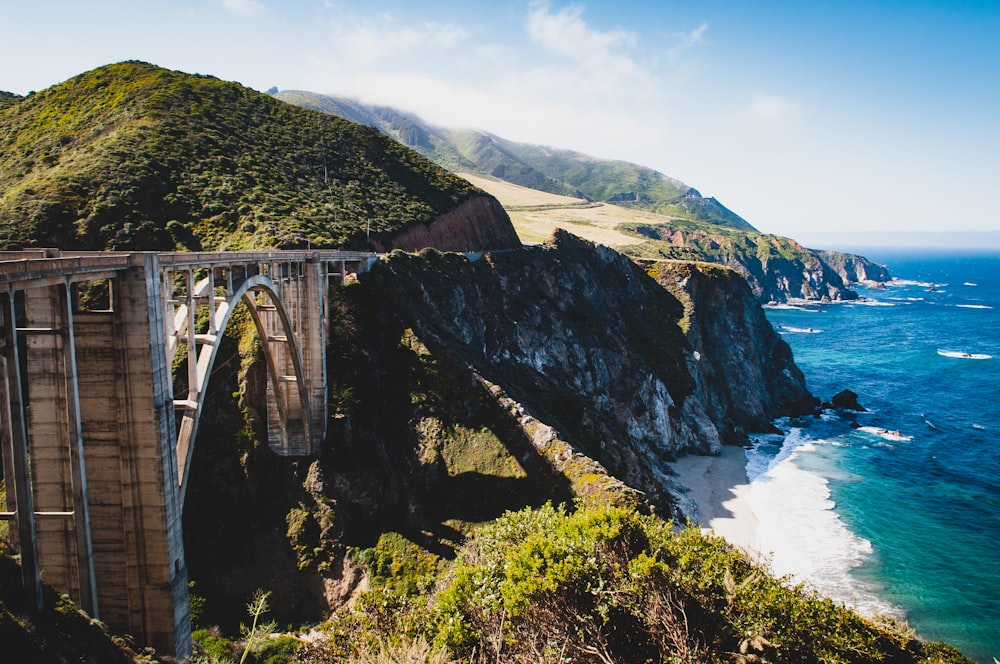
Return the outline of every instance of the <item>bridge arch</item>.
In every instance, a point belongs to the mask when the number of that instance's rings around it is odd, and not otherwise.
[[[290,315],[278,287],[270,277],[260,274],[249,276],[222,298],[216,298],[214,280],[209,276],[191,285],[192,277],[188,272],[189,301],[177,307],[173,322],[173,344],[168,338],[167,349],[168,366],[172,364],[182,341],[187,347],[188,392],[185,398],[173,400],[179,422],[176,447],[177,455],[178,485],[182,504],[186,494],[190,466],[200,419],[221,339],[239,302],[246,305],[263,348],[266,367],[272,393],[268,399],[276,410],[279,427],[279,441],[272,441],[272,445],[287,446],[289,435],[301,435],[307,440],[312,439],[310,406],[301,354]],[[210,311],[207,332],[193,334],[198,303],[207,303]]]
[[[268,373],[268,439],[271,449],[283,456],[309,456],[321,448],[326,426],[326,296],[330,283],[345,283],[348,275],[367,271],[378,258],[373,254],[333,251],[198,252],[194,253],[114,252],[64,254],[56,250],[0,251],[0,450],[7,493],[0,505],[0,520],[11,521],[11,542],[21,555],[23,583],[29,606],[39,613],[44,608],[41,575],[118,632],[133,634],[139,641],[184,659],[191,650],[187,572],[183,548],[182,507],[192,447],[219,341],[240,302],[247,304],[263,349]],[[189,372],[187,394],[175,394],[172,368],[175,360]],[[78,284],[107,293],[106,302],[82,306]],[[187,352],[183,363],[176,355],[183,344]]]

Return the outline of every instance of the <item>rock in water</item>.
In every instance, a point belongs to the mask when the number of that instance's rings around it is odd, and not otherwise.
[[[867,412],[867,409],[860,405],[858,401],[858,394],[848,389],[846,389],[833,396],[832,403],[834,407],[847,409],[862,412]]]

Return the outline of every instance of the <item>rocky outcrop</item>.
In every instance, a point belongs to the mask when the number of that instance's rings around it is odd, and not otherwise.
[[[858,394],[848,389],[844,389],[832,397],[831,402],[832,407],[862,412],[868,411],[858,402]]]
[[[771,326],[744,279],[734,271],[704,263],[661,261],[647,264],[648,272],[663,286],[672,292],[684,303],[686,316],[682,324],[691,347],[690,370],[695,379],[700,400],[722,437],[728,442],[741,442],[748,430],[765,431],[774,428],[770,421],[782,415],[807,413],[815,407],[816,401],[805,388],[804,376],[795,364],[790,347]]]
[[[676,484],[668,462],[683,454],[717,454],[725,442],[741,442],[746,432],[766,428],[770,417],[799,412],[812,401],[786,347],[770,328],[744,280],[730,270],[708,264],[660,266],[656,274],[611,249],[559,232],[549,244],[483,254],[479,259],[430,249],[417,253],[391,252],[357,283],[331,290],[329,364],[330,425],[327,443],[318,459],[278,460],[262,441],[247,451],[248,431],[240,426],[240,412],[262,408],[263,391],[246,388],[263,370],[245,373],[241,405],[232,403],[233,383],[225,381],[204,427],[195,454],[185,527],[191,577],[213,607],[240,607],[254,587],[276,588],[273,612],[278,622],[319,620],[354,594],[362,581],[345,558],[347,547],[371,547],[383,532],[395,531],[441,555],[449,555],[464,535],[459,529],[529,505],[592,500],[630,505],[684,520],[684,490]],[[225,625],[228,618],[213,612],[212,620]]]
[[[804,247],[792,239],[750,232],[736,233],[719,230],[687,230],[665,226],[638,224],[625,224],[622,228],[650,240],[640,245],[628,248],[629,253],[640,258],[660,258],[711,262],[727,266],[743,276],[760,302],[798,300],[829,301],[857,299],[858,294],[846,287],[840,275],[823,261],[817,253]]]
[[[823,262],[836,272],[845,283],[879,284],[891,281],[892,278],[887,267],[876,263],[862,256],[847,253],[831,251],[818,251],[817,254]]]
[[[472,367],[487,384],[498,386],[531,417],[555,430],[574,450],[594,460],[627,485],[644,493],[654,506],[670,510],[666,461],[688,453],[715,454],[724,442],[737,442],[749,430],[768,429],[770,418],[811,408],[811,398],[786,346],[771,329],[745,282],[737,274],[708,266],[689,268],[684,303],[627,258],[606,247],[590,244],[559,231],[551,245],[491,254],[477,261],[431,251],[418,256],[393,254],[362,281],[389,298],[429,352]],[[687,335],[678,323],[688,320]]]
[[[413,223],[386,238],[372,238],[371,244],[376,251],[385,252],[395,249],[414,251],[431,247],[444,251],[467,252],[520,248],[521,243],[507,213],[494,197],[483,195],[471,198],[449,212],[439,215],[429,223]]]

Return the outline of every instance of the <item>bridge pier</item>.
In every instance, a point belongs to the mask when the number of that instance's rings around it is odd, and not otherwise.
[[[16,546],[38,561],[38,571],[26,560],[25,586],[37,588],[37,571],[45,582],[68,593],[87,613],[161,651],[185,655],[191,651],[187,582],[173,446],[175,438],[169,367],[162,352],[164,341],[162,307],[150,305],[159,301],[157,255],[147,253],[130,268],[113,274],[108,310],[75,311],[73,292],[78,283],[66,278],[28,282],[8,290],[4,297],[5,383],[11,406],[0,420],[5,446],[5,473],[22,455],[30,460],[26,475],[13,481],[20,486],[8,502],[18,522]],[[95,274],[101,282],[111,275]]]
[[[329,252],[258,252],[203,254],[159,254],[148,252],[40,257],[18,260],[0,251],[0,441],[7,498],[0,519],[12,520],[11,542],[21,554],[25,589],[32,607],[42,611],[41,580],[69,594],[88,614],[162,652],[185,658],[191,651],[187,566],[184,561],[182,519],[184,489],[199,418],[218,344],[234,307],[243,301],[257,324],[269,370],[269,444],[276,453],[291,456],[316,454],[325,438],[327,390],[325,350],[328,282],[369,268],[375,256]],[[178,400],[173,393],[172,359],[182,343],[187,346],[188,393]],[[81,291],[104,288],[105,298],[82,303]],[[208,330],[198,329],[199,309],[207,305]],[[194,273],[208,276],[195,283]]]

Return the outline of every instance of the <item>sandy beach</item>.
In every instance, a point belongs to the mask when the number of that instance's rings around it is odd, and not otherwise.
[[[690,489],[689,496],[696,502],[699,512],[697,519],[704,528],[713,530],[732,544],[751,553],[758,551],[757,530],[757,520],[746,499],[750,487],[746,469],[747,457],[742,447],[723,446],[720,456],[685,456],[673,463],[678,482]]]

